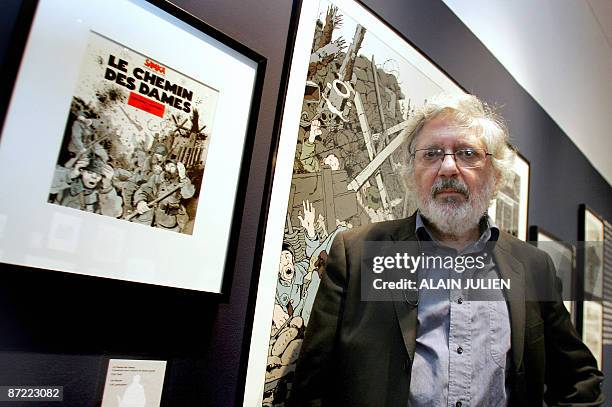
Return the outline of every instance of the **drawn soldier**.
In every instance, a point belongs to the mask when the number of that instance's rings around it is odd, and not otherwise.
[[[130,163],[129,169],[123,168],[115,168],[114,186],[120,191],[124,201],[124,215],[128,216],[133,213],[135,203],[133,198],[135,193],[142,184],[149,180],[153,174],[159,174],[163,171],[161,165],[165,159],[167,152],[166,148],[162,143],[154,147],[149,155],[141,144],[132,154],[132,159]]]
[[[71,137],[68,149],[70,152],[74,154],[77,160],[86,153],[89,148],[97,156],[105,162],[107,162],[109,158],[108,153],[101,144],[95,141],[95,135],[94,131],[93,120],[85,117],[82,113],[79,113],[71,128]]]
[[[113,168],[97,157],[91,158],[84,158],[78,159],[73,168],[58,167],[50,193],[55,196],[55,203],[72,208],[113,217],[119,217],[122,213],[122,201],[112,184],[114,172]]]
[[[302,344],[305,327],[309,324],[310,313],[320,282],[325,260],[333,240],[338,233],[347,229],[347,224],[337,221],[337,228],[324,238],[317,230],[317,223],[325,224],[325,220],[320,214],[317,220],[314,205],[308,201],[303,201],[303,216],[298,217],[303,228],[306,246],[304,260],[296,261],[294,254],[294,248],[288,243],[283,244],[279,265],[277,290],[273,314],[273,323],[270,335],[271,339],[267,363],[265,390],[267,394],[266,398],[280,400],[284,398],[285,386],[294,368]]]
[[[333,153],[329,154],[322,159],[319,156],[316,152],[316,145],[317,137],[321,137],[322,133],[321,122],[317,119],[313,119],[309,127],[308,138],[303,141],[300,153],[299,160],[304,171],[311,173],[318,172],[325,164],[335,171],[340,169],[340,162],[337,156]]]
[[[298,217],[303,228],[306,246],[304,260],[295,262],[294,250],[289,243],[284,243],[282,249],[279,263],[278,280],[275,303],[273,314],[273,324],[278,328],[282,327],[290,318],[301,316],[307,325],[310,314],[310,310],[321,276],[315,271],[317,262],[320,257],[321,253],[329,251],[332,242],[337,233],[346,229],[346,225],[341,225],[328,236],[321,238],[316,229],[317,224],[314,205],[307,201],[303,201],[303,216]]]
[[[149,157],[145,160],[143,174],[149,176],[152,174],[159,174],[162,172],[163,166],[167,158],[168,151],[167,147],[163,144],[159,143],[154,146]]]
[[[151,175],[148,181],[140,186],[134,194],[134,202],[138,215],[132,219],[136,222],[170,230],[181,232],[189,220],[188,214],[182,200],[192,198],[195,193],[195,187],[187,176],[185,166],[180,162],[166,161],[163,172]]]

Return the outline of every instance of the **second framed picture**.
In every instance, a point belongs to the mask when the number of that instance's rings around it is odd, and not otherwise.
[[[582,284],[584,300],[580,309],[582,339],[589,348],[597,360],[599,368],[603,369],[603,331],[604,321],[603,317],[604,311],[603,301],[604,269],[604,247],[605,225],[604,218],[587,205],[583,204],[579,206],[579,218],[578,239],[581,245],[579,252],[580,280]]]
[[[503,186],[489,208],[489,215],[500,229],[524,241],[527,241],[530,170],[530,165],[526,158],[519,153],[517,153],[513,166],[514,178],[507,184]]]
[[[581,205],[579,209],[579,240],[584,241],[583,262],[583,286],[586,299],[601,299],[603,292],[604,249],[604,221],[602,217],[586,205]]]
[[[290,76],[285,101],[260,273],[245,392],[245,406],[282,406],[290,396],[297,360],[310,320],[310,315],[333,239],[344,231],[377,222],[406,218],[414,212],[413,191],[406,188],[402,168],[406,161],[405,140],[412,130],[410,126],[416,110],[441,93],[460,95],[466,92],[405,38],[358,1],[348,0],[305,0],[298,4],[296,37],[289,69]],[[526,241],[529,165],[525,159],[518,158],[516,182],[504,189],[496,213],[505,229]]]
[[[540,249],[546,252],[551,258],[555,266],[557,274],[562,284],[562,290],[561,294],[564,304],[571,316],[572,323],[576,325],[576,320],[575,316],[576,310],[576,249],[575,245],[563,241],[552,234],[537,226],[531,226],[529,229],[529,241],[533,243]]]

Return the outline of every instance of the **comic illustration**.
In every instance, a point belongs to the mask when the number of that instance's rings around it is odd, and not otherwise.
[[[401,142],[411,113],[430,96],[442,92],[442,88],[348,15],[328,1],[321,1],[312,46],[302,106],[283,243],[278,269],[278,278],[268,351],[263,400],[263,406],[283,406],[290,394],[295,367],[315,296],[324,271],[324,265],[334,237],[342,231],[370,223],[409,216],[413,211],[401,176],[406,148]]]
[[[521,199],[521,179],[519,174],[515,174],[513,181],[503,186],[497,197],[495,202],[496,208],[494,221],[501,229],[516,237],[519,236],[520,223],[519,218]]]
[[[94,32],[90,33],[66,125],[48,198],[48,202],[84,211],[120,219],[138,224],[192,235],[196,215],[218,95],[218,91],[142,54]]]
[[[602,299],[603,293],[604,265],[605,261],[603,240],[604,242],[604,225],[600,219],[588,210],[585,213],[585,229],[584,266],[584,292]]]

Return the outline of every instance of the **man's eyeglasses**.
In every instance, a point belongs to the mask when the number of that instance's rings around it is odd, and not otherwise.
[[[425,149],[416,149],[411,155],[415,160],[416,165],[423,167],[431,167],[440,166],[446,156],[450,155],[454,157],[457,166],[464,168],[477,168],[482,166],[485,164],[487,156],[491,156],[493,154],[487,153],[485,149],[467,148],[458,149],[452,153],[446,153],[442,148],[429,148]]]

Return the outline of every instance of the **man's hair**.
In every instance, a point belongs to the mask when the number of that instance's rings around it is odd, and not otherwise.
[[[491,158],[492,164],[497,173],[496,191],[508,182],[512,181],[514,175],[512,169],[513,162],[516,155],[514,148],[509,144],[509,137],[507,129],[501,117],[495,113],[493,109],[475,96],[467,94],[451,94],[443,93],[429,100],[421,107],[415,110],[409,117],[405,143],[406,149],[405,174],[406,182],[410,187],[414,168],[412,155],[418,136],[425,124],[439,117],[448,117],[470,130],[475,130],[477,135],[483,142],[488,153],[492,154]]]

